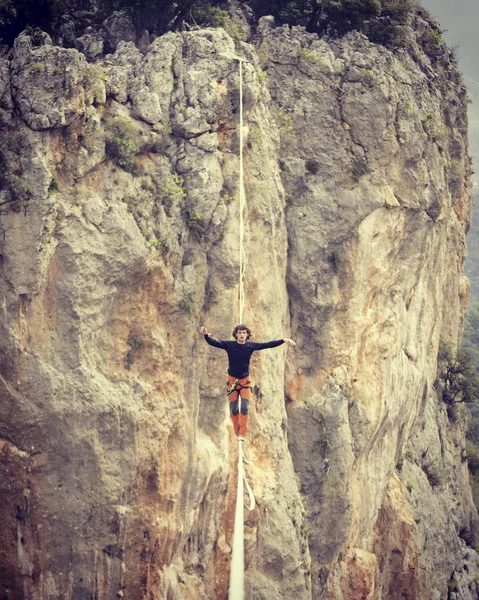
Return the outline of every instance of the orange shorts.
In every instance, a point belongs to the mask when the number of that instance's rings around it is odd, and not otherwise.
[[[230,403],[230,413],[233,425],[235,435],[245,437],[248,427],[248,417],[249,401],[251,396],[252,378],[250,376],[240,379],[239,379],[234,389],[228,396]],[[227,390],[229,390],[236,380],[235,377],[228,375],[227,386]]]

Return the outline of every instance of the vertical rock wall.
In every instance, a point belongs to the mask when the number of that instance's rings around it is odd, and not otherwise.
[[[78,52],[49,45],[36,46],[23,34],[1,66],[1,247],[0,424],[1,477],[0,586],[5,598],[142,598],[173,599],[226,598],[234,509],[236,448],[223,395],[225,356],[199,339],[201,322],[216,336],[227,340],[236,321],[238,281],[238,50],[223,30],[200,30],[157,38],[143,54],[126,42],[100,62],[90,63]],[[264,600],[296,598],[446,598],[452,589],[461,598],[474,598],[479,559],[474,546],[477,521],[462,455],[462,421],[451,422],[434,389],[439,338],[457,341],[468,290],[462,271],[470,209],[464,89],[444,47],[434,62],[419,42],[428,25],[418,18],[405,49],[393,53],[355,33],[329,44],[298,29],[277,28],[263,18],[255,45],[243,45],[244,74],[247,272],[245,317],[258,341],[292,335],[299,343],[294,353],[283,347],[258,353],[253,360],[255,387],[247,449],[257,506],[246,520],[246,596]]]

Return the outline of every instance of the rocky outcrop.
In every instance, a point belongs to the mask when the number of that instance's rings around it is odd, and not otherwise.
[[[225,356],[200,340],[197,327],[204,322],[219,338],[228,338],[236,317],[238,285],[238,137],[239,103],[237,47],[220,28],[171,34],[155,39],[143,54],[127,41],[100,62],[90,63],[76,50],[34,45],[26,34],[18,38],[10,58],[1,64],[2,167],[5,183],[0,194],[2,327],[0,338],[0,443],[2,476],[0,583],[5,598],[226,598],[235,497],[235,445],[223,393]],[[292,335],[299,346],[262,352],[254,359],[255,389],[247,449],[257,506],[246,522],[246,596],[265,600],[296,598],[475,598],[479,560],[475,547],[478,519],[469,490],[462,419],[451,419],[435,391],[439,340],[458,340],[468,291],[462,268],[471,209],[464,87],[445,47],[428,57],[427,23],[417,17],[404,49],[392,52],[355,33],[329,43],[299,29],[279,28],[263,18],[254,45],[242,44],[244,78],[247,271],[245,317],[259,340]],[[90,61],[100,55],[89,37]]]

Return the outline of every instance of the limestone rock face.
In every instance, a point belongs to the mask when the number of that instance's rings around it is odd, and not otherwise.
[[[206,345],[197,331],[202,323],[219,339],[228,339],[237,319],[239,272],[239,62],[234,42],[222,29],[205,29],[157,37],[143,53],[124,40],[102,61],[50,44],[35,47],[27,35],[19,36],[10,58],[0,64],[1,153],[4,184],[0,194],[0,289],[3,317],[0,322],[0,520],[0,587],[6,599],[150,598],[195,600],[227,598],[236,486],[236,447],[224,394],[225,354]],[[472,502],[465,462],[463,420],[449,416],[435,389],[440,338],[458,343],[468,287],[462,268],[471,209],[464,86],[446,50],[431,61],[420,39],[428,24],[418,18],[403,49],[392,52],[355,33],[329,43],[299,29],[278,28],[265,17],[253,45],[242,44],[243,70],[246,284],[245,318],[258,341],[292,336],[298,343],[295,351],[282,347],[257,353],[252,362],[255,383],[246,448],[257,506],[245,520],[246,597],[260,600],[385,598],[476,599],[478,516]],[[96,59],[100,41],[85,37],[77,43]]]

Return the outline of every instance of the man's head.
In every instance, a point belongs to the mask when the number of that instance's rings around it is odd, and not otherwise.
[[[251,330],[243,324],[238,324],[234,329],[232,334],[238,343],[243,344],[248,340],[250,339],[251,335]]]

